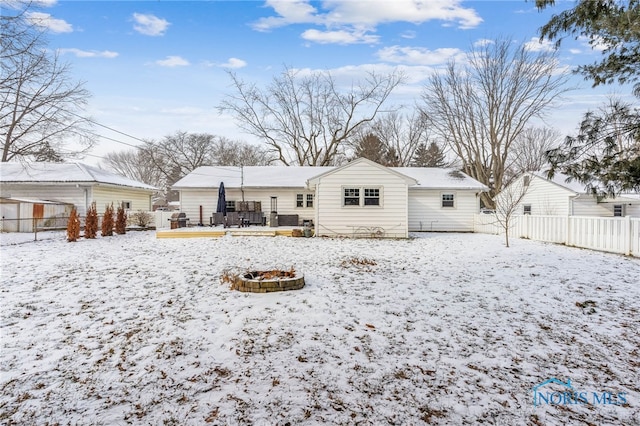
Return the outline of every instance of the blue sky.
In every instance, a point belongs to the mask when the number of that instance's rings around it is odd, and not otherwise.
[[[330,70],[335,77],[347,83],[370,70],[386,73],[399,66],[409,76],[409,83],[400,89],[390,102],[396,105],[413,105],[419,98],[428,75],[454,58],[461,59],[474,43],[508,36],[518,43],[528,43],[532,49],[550,49],[550,44],[539,44],[537,31],[552,15],[572,6],[573,1],[559,1],[557,6],[542,12],[537,11],[533,1],[383,0],[272,1],[65,1],[43,0],[44,7],[31,17],[49,32],[50,48],[58,50],[63,59],[71,64],[73,76],[84,81],[92,94],[87,113],[98,123],[141,139],[158,139],[175,131],[202,132],[248,141],[253,138],[240,132],[231,117],[220,115],[216,108],[225,95],[233,93],[227,71],[233,71],[245,81],[264,86],[285,67],[308,70]],[[566,133],[573,133],[583,113],[600,105],[612,92],[631,100],[629,88],[611,86],[595,89],[577,75],[571,83],[580,88],[569,93],[563,103],[550,113],[546,124]],[[559,53],[562,68],[594,62],[601,54],[580,40],[569,39],[564,42]],[[125,145],[103,138],[92,153],[98,157],[107,152],[128,149]],[[140,142],[102,127],[95,127],[99,135],[136,145]],[[97,163],[100,158],[88,157],[87,162]]]

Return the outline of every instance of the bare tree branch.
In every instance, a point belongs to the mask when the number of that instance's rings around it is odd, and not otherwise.
[[[244,131],[262,140],[279,161],[286,165],[332,165],[341,157],[345,141],[359,128],[374,119],[392,91],[404,80],[402,74],[396,72],[383,77],[370,72],[366,79],[345,92],[341,91],[332,75],[327,72],[315,72],[301,77],[301,73],[286,68],[280,75],[274,78],[270,86],[264,90],[241,81],[235,73],[229,73],[236,92],[224,100],[219,107],[220,112],[231,112]]]
[[[468,63],[460,65],[452,61],[442,74],[434,73],[424,91],[422,110],[431,121],[435,133],[450,146],[452,150],[462,162],[463,171],[489,187],[491,191],[482,194],[482,202],[491,208],[494,204],[493,198],[503,187],[510,153],[514,142],[532,118],[542,116],[550,105],[569,89],[564,86],[568,76],[558,73],[555,53],[544,52],[532,53],[523,46],[515,47],[510,39],[500,40],[478,47],[474,47],[468,55]]]
[[[2,54],[0,81],[0,138],[2,142],[2,152],[1,161],[6,162],[15,159],[38,159],[45,150],[59,158],[76,155],[85,152],[92,147],[95,141],[90,120],[79,113],[85,109],[90,94],[84,87],[84,83],[72,80],[68,65],[60,62],[57,55],[49,53],[46,48],[46,40],[42,32],[25,19],[25,13],[32,5],[28,4],[24,8],[13,14],[0,15]],[[67,142],[74,142],[76,147],[82,148],[61,150]]]

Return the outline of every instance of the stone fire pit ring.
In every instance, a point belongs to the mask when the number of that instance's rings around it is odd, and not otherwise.
[[[251,271],[238,276],[232,285],[232,289],[244,292],[261,293],[265,293],[294,290],[302,289],[305,285],[304,276],[296,276],[294,271],[288,271],[272,270],[270,271]]]

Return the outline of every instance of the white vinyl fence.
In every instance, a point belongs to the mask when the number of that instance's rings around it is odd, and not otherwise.
[[[640,218],[624,217],[594,217],[521,215],[512,217],[508,236],[562,244],[601,251],[611,252],[640,257]],[[504,234],[504,229],[498,222],[493,214],[480,214],[475,216],[474,231],[479,233]]]

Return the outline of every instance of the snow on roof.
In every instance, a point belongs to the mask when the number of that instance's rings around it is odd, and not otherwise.
[[[569,176],[561,173],[555,173],[553,178],[549,179],[545,173],[539,172],[534,172],[532,174],[542,179],[546,180],[578,194],[583,194],[587,193],[584,185],[577,181],[578,180],[573,179],[568,182],[570,178]]]
[[[288,187],[295,188],[302,188],[306,186],[306,181],[316,175],[333,169],[333,167],[287,166],[251,166],[241,167],[219,166],[201,166],[174,184],[172,188],[218,188],[222,181],[227,188],[238,188],[242,187],[265,188],[273,187],[284,188]]]
[[[138,188],[150,190],[156,190],[153,186],[124,177],[111,172],[80,163],[46,163],[0,163],[0,181],[4,183],[80,183],[94,182],[119,186]]]
[[[411,188],[436,189],[470,189],[482,191],[488,189],[486,186],[465,174],[455,169],[447,168],[402,167],[393,167],[391,169],[414,179],[418,182],[418,185]]]
[[[305,188],[307,180],[330,171],[336,167],[290,166],[250,166],[244,167],[212,166],[204,166],[196,169],[173,185],[174,189],[199,188],[218,188],[221,181],[228,188],[267,188],[271,187],[286,188]],[[418,181],[418,185],[411,188],[438,189],[443,188],[450,189],[465,189],[486,190],[487,188],[477,181],[463,174],[452,169],[434,168],[391,167],[390,169]]]

